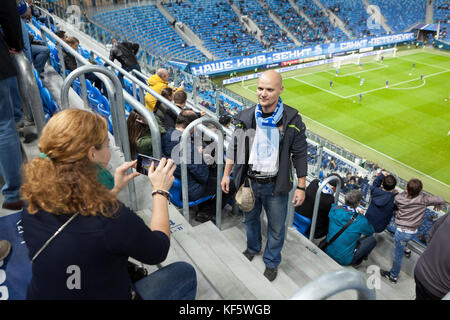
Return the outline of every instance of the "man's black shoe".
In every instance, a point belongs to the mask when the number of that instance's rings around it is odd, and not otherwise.
[[[243,253],[246,258],[250,261],[252,261],[254,257],[256,254],[251,253],[246,249]]]
[[[390,282],[394,283],[395,284],[396,284],[398,279],[391,276],[390,271],[382,270],[381,268],[380,273],[380,275],[390,280]]]
[[[277,267],[273,268],[270,268],[266,266],[265,273],[264,271],[264,275],[269,281],[273,281],[276,278],[277,274]]]

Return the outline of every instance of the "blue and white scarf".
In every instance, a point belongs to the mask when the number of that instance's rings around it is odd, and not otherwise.
[[[344,204],[342,205],[345,210],[355,213],[357,212],[356,208],[353,208]]]
[[[334,191],[332,189],[330,184],[328,184],[324,186],[322,190],[322,193],[332,195],[334,194]]]
[[[255,136],[250,154],[249,162],[252,166],[252,170],[261,172],[263,174],[270,176],[275,175],[278,171],[279,138],[279,131],[276,124],[282,119],[284,108],[281,98],[279,98],[277,105],[271,117],[262,118],[262,107],[258,104],[255,109],[256,129]]]

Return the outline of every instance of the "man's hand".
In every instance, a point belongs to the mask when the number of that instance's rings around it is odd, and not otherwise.
[[[221,182],[221,187],[223,192],[227,194],[229,193],[230,179],[230,177],[226,175],[224,175]]]
[[[293,200],[292,198],[292,202],[295,208],[299,206],[304,202],[305,198],[305,191],[298,189],[296,189],[294,193]]]

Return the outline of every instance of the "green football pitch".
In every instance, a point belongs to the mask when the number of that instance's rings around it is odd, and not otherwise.
[[[406,180],[415,177],[423,181],[425,190],[434,194],[440,195],[450,202],[450,54],[429,49],[398,51],[397,57],[385,58],[383,62],[375,61],[374,57],[361,60],[362,66],[355,64],[344,65],[338,71],[338,77],[332,64],[283,73],[284,92],[281,97],[285,103],[299,110],[306,124],[308,129],[363,158],[374,162]],[[257,79],[227,86],[227,88],[252,101],[256,101],[256,93]]]

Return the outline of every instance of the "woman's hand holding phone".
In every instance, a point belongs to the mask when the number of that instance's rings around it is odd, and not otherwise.
[[[161,158],[160,162],[155,170],[155,162],[152,163],[148,171],[148,177],[152,185],[153,190],[158,190],[169,191],[173,183],[174,179],[173,174],[176,168],[176,165],[172,159]]]
[[[131,172],[133,173],[127,175],[126,171],[131,168],[136,168],[136,166],[137,160],[133,160],[135,161],[126,162],[121,165],[122,166],[117,167],[114,173],[114,188],[110,191],[114,194],[117,195],[131,180],[140,175],[140,173],[136,172]]]

